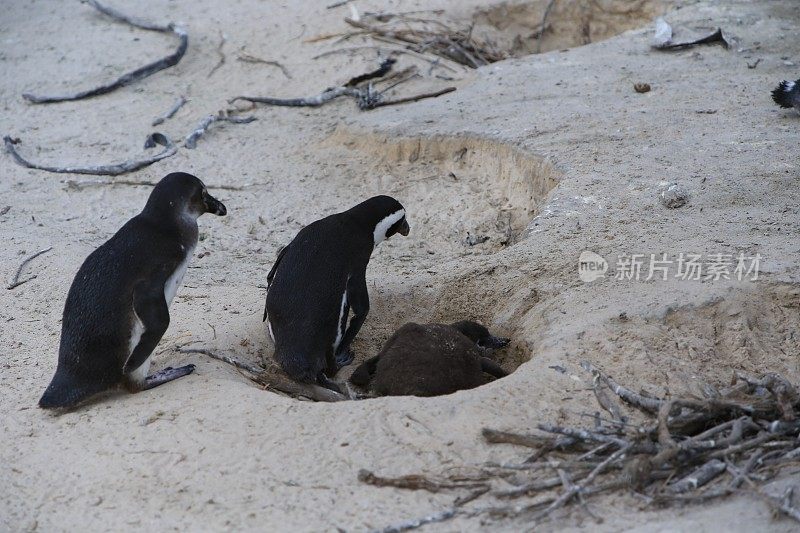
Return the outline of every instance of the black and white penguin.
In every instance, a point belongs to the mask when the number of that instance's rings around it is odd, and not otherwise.
[[[71,407],[95,394],[119,385],[124,385],[133,392],[152,388],[192,372],[194,364],[175,369],[168,368],[148,377],[151,354],[169,325],[169,306],[185,273],[198,239],[197,218],[205,212],[224,216],[227,210],[221,202],[209,195],[202,181],[187,173],[170,173],[155,186],[142,212],[130,220],[112,237],[88,256],[77,273],[68,293],[64,309],[58,363],[55,375],[40,400],[39,406],[46,409]]]
[[[395,199],[388,196],[375,196],[348,210],[311,223],[300,231],[290,244],[281,250],[267,278],[268,286],[264,317],[275,345],[274,358],[290,377],[300,382],[315,383],[339,392],[339,387],[330,380],[340,368],[352,362],[351,344],[369,312],[369,298],[366,281],[366,269],[373,250],[379,243],[395,234],[408,235],[409,228],[404,207]],[[354,315],[347,325],[351,309]]]
[[[385,344],[378,355],[359,365],[350,378],[351,383],[364,388],[369,388],[379,396],[394,396],[409,395],[426,397],[450,394],[459,390],[471,389],[489,382],[488,374],[498,379],[508,374],[494,361],[487,356],[490,351],[508,345],[509,339],[492,336],[483,325],[470,321],[460,321],[450,325],[405,323]]]
[[[772,91],[772,99],[782,108],[790,108],[794,107],[797,112],[800,113],[800,79],[793,82],[791,81],[781,81],[777,88]]]

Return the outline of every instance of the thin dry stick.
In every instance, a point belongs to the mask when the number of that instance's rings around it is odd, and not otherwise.
[[[257,120],[255,116],[242,117],[230,116],[226,114],[220,113],[216,115],[210,115],[203,119],[194,131],[185,138],[184,145],[187,149],[192,149],[196,148],[197,140],[206,133],[210,126],[216,122],[228,122],[238,124],[245,124]]]
[[[188,100],[184,96],[180,96],[176,101],[172,107],[163,115],[153,120],[151,125],[154,127],[163,123],[167,120],[171,118],[186,104]]]
[[[141,181],[120,179],[121,180],[98,180],[70,180],[64,181],[68,188],[80,191],[84,188],[95,186],[115,186],[119,185],[126,186],[154,186],[159,182],[145,180]],[[241,186],[223,185],[208,184],[207,182],[206,187],[211,190],[215,189],[220,190],[241,191],[253,184]]]
[[[580,364],[584,369],[592,373],[597,373],[604,382],[608,385],[610,389],[622,399],[630,404],[643,410],[653,415],[658,412],[663,400],[652,398],[648,398],[632,391],[620,385],[593,365],[587,361],[582,361]]]
[[[33,169],[56,173],[115,176],[135,171],[172,156],[177,152],[177,148],[166,135],[159,133],[154,133],[147,137],[144,148],[152,148],[157,144],[163,146],[164,150],[150,157],[122,162],[117,164],[93,166],[68,166],[64,167],[43,165],[29,161],[21,156],[17,151],[14,145],[22,141],[7,136],[3,138],[6,150],[20,166]]]
[[[238,61],[255,64],[263,64],[276,67],[280,69],[286,78],[292,79],[292,77],[288,70],[284,65],[279,62],[270,60],[266,60],[246,53],[243,53],[236,57]]]
[[[540,27],[541,29],[537,37],[537,48],[536,53],[541,53],[542,42],[542,38],[545,31],[546,26],[548,17],[554,5],[556,0],[550,0],[548,4],[545,9]]]
[[[229,100],[228,103],[232,104],[240,100],[277,106],[300,107],[319,107],[332,100],[344,95],[357,97],[361,94],[361,90],[344,87],[337,87],[335,88],[326,90],[319,94],[311,97],[286,99],[267,97],[258,97],[238,96]]]
[[[398,524],[388,526],[384,528],[372,531],[374,533],[399,533],[415,529],[431,523],[437,523],[445,521],[455,517],[458,513],[458,509],[451,509],[431,515],[402,522]]]
[[[17,270],[10,284],[6,287],[9,291],[38,277],[36,274],[22,280],[19,279],[23,270],[32,260],[49,251],[52,250],[52,246],[34,253],[23,261]]]
[[[345,396],[332,390],[316,385],[295,382],[288,378],[274,373],[270,373],[265,370],[250,364],[242,362],[232,357],[214,352],[209,349],[177,347],[176,350],[181,353],[196,353],[203,354],[234,366],[252,374],[252,380],[263,386],[295,397],[300,396],[323,402],[332,402],[346,400]]]
[[[381,107],[389,106],[418,101],[424,99],[437,97],[451,92],[455,91],[457,87],[448,87],[438,91],[428,93],[424,93],[408,97],[391,100],[385,100],[376,102],[366,109],[373,109]]]
[[[182,29],[177,27],[172,23],[165,25],[159,25],[126,15],[112,8],[105,6],[94,0],[86,0],[89,5],[108,16],[116,20],[141,29],[163,33],[170,33],[179,38],[179,44],[176,50],[167,56],[125,74],[114,81],[94,88],[67,95],[36,95],[29,93],[24,93],[23,98],[35,104],[48,103],[79,100],[108,93],[120,88],[148,77],[160,71],[175,65],[183,58],[188,46],[188,34]]]
[[[216,50],[219,57],[218,61],[212,69],[208,72],[207,78],[210,78],[217,70],[223,66],[226,61],[226,57],[223,51],[223,48],[226,41],[225,35],[220,31],[220,42]]]
[[[571,489],[566,491],[541,512],[533,517],[534,522],[542,519],[565,504],[577,494],[593,483],[596,477],[603,473],[612,463],[623,456],[629,450],[629,445],[625,444],[623,447],[607,457],[604,461],[597,465],[581,483],[572,485]]]
[[[678,494],[687,492],[698,488],[704,485],[726,470],[726,465],[723,461],[716,459],[712,459],[685,477],[667,487],[667,492],[673,494]]]
[[[390,71],[396,60],[390,58],[383,61],[378,69],[352,78],[342,86],[330,88],[315,96],[304,98],[283,99],[268,97],[254,97],[240,96],[233,98],[227,102],[231,104],[239,100],[278,106],[301,107],[319,107],[332,100],[345,95],[360,98],[364,97],[364,91],[355,87],[359,84],[369,80],[385,76]]]
[[[434,493],[437,493],[443,490],[464,489],[488,488],[487,483],[466,481],[458,482],[442,481],[431,479],[421,475],[409,475],[392,478],[378,476],[372,472],[362,468],[358,473],[358,480],[366,484],[381,487],[389,487],[412,490],[422,490]]]

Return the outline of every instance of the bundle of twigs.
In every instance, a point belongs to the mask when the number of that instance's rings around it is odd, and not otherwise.
[[[702,396],[667,399],[649,397],[622,386],[587,361],[581,365],[592,374],[594,390],[599,403],[612,417],[607,419],[595,413],[593,428],[578,428],[539,423],[537,434],[523,434],[484,429],[483,436],[489,443],[507,443],[533,448],[535,452],[523,462],[509,465],[486,464],[464,484],[464,473],[433,480],[418,475],[399,478],[384,478],[362,472],[358,478],[374,485],[432,490],[471,488],[474,492],[457,500],[451,509],[436,516],[438,522],[460,515],[473,516],[479,514],[497,519],[522,518],[528,523],[536,524],[564,506],[577,503],[593,517],[585,502],[592,495],[615,490],[631,490],[650,505],[666,505],[678,502],[701,502],[747,490],[764,499],[778,511],[800,522],[800,508],[794,507],[792,488],[781,498],[766,495],[757,488],[789,465],[796,464],[800,458],[800,420],[797,416],[800,394],[794,385],[778,374],[769,373],[758,379],[737,372],[729,386],[719,389],[707,385]],[[651,421],[638,425],[630,424],[621,414],[615,395],[628,404],[647,414]],[[464,502],[475,500],[485,494],[495,497],[495,503],[481,508],[465,509]]]
[[[456,29],[440,20],[419,18],[401,14],[367,14],[359,20],[344,18],[348,24],[376,39],[398,45],[418,53],[431,53],[471,68],[476,68],[508,58],[508,54],[497,49],[492,43],[479,40],[473,36],[472,25],[464,29]]]

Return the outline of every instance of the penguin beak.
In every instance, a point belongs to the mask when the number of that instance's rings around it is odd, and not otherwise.
[[[224,216],[227,214],[227,210],[224,204],[209,194],[206,194],[205,199],[205,206],[206,212],[220,216]]]
[[[408,236],[410,229],[409,225],[405,219],[404,219],[402,224],[398,229],[398,233],[399,233],[404,236]]]
[[[487,337],[482,339],[477,343],[482,347],[489,349],[498,349],[507,346],[511,340],[509,338],[505,338],[497,337],[490,335]]]

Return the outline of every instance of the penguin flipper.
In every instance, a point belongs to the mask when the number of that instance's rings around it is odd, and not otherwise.
[[[349,351],[350,345],[359,331],[369,312],[369,296],[366,281],[365,270],[355,275],[350,277],[347,287],[347,301],[353,313],[353,315],[341,341],[339,345],[338,350],[343,353]]]
[[[350,382],[360,387],[367,388],[369,385],[376,371],[378,362],[381,356],[377,355],[365,361],[355,369],[350,378]]]
[[[155,276],[151,279],[143,280],[134,289],[133,305],[137,316],[144,326],[144,330],[137,345],[133,350],[123,368],[123,373],[127,374],[141,366],[150,356],[168,327],[170,320],[168,305],[165,298],[164,286],[168,276]]]
[[[481,365],[481,370],[486,373],[498,378],[506,377],[508,373],[494,361],[487,357],[481,357],[480,361]]]
[[[279,264],[288,249],[290,245],[287,245],[280,249],[277,255],[276,260],[272,267],[267,276],[267,290],[269,287],[272,283]],[[263,317],[262,322],[267,320],[267,307],[265,302],[265,308]]]

